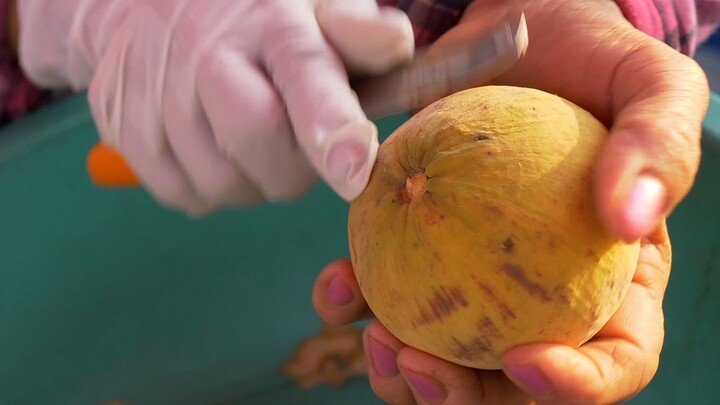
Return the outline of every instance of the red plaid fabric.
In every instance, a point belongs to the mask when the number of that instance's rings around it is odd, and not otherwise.
[[[710,36],[717,28],[720,21],[720,0],[616,0],[627,18],[639,29],[687,55],[693,55],[698,46]]]
[[[717,27],[720,20],[720,0],[616,0],[629,20],[638,28],[686,54],[692,55],[698,45],[708,37]],[[21,69],[6,47],[7,16],[9,0],[0,0],[0,125],[17,119],[51,101],[68,93],[43,91],[32,85],[23,74]],[[421,46],[430,44],[458,23],[464,12],[473,0],[378,0],[379,5],[396,7],[406,12],[413,23],[416,45]]]
[[[452,27],[456,25],[467,7],[473,0],[378,0],[378,5],[396,7],[406,12],[412,23],[414,28],[415,38],[417,46],[422,46],[430,44]]]
[[[0,45],[0,89],[0,126],[24,116],[29,112],[43,105],[55,97],[57,93],[38,90],[24,75],[17,62],[7,47],[7,27],[9,4],[9,0],[0,0]]]
[[[710,36],[720,22],[720,0],[616,0],[628,19],[639,29],[663,41],[672,47],[688,55],[693,55],[698,45]],[[456,24],[472,0],[378,0],[379,5],[396,7],[406,12],[413,23],[418,47],[432,42]]]

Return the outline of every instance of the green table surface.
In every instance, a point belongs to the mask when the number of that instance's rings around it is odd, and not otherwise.
[[[316,273],[330,260],[347,256],[346,223],[347,205],[322,185],[295,203],[266,205],[244,211],[223,212],[198,221],[160,207],[142,190],[105,190],[90,185],[85,170],[85,155],[97,137],[84,97],[80,96],[54,104],[0,132],[0,404],[93,404],[118,399],[134,404],[380,404],[362,378],[342,388],[298,389],[277,370],[300,340],[316,332],[321,324],[310,303],[310,291]],[[720,149],[714,139],[720,136],[720,105],[715,97],[706,124],[703,159],[695,187],[669,220],[674,247],[674,267],[665,303],[667,336],[658,375],[632,404],[717,404],[720,399],[720,222]],[[382,138],[390,133],[405,117],[379,121]]]

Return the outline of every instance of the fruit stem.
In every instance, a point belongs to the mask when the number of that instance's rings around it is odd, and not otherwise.
[[[409,174],[406,180],[405,187],[405,194],[407,197],[408,202],[413,199],[420,195],[424,194],[427,190],[427,185],[428,177],[422,172],[417,171]]]

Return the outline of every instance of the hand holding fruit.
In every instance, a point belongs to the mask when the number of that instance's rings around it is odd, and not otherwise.
[[[616,3],[611,0],[572,1],[568,0],[512,1],[490,0],[474,2],[468,9],[459,24],[438,40],[437,44],[452,42],[474,35],[487,28],[508,5],[525,10],[528,24],[530,45],[524,58],[510,71],[496,79],[493,83],[535,88],[560,96],[577,104],[605,123],[611,130],[610,138],[597,163],[594,185],[598,214],[609,231],[628,241],[636,240],[652,231],[658,224],[682,199],[692,186],[699,163],[701,126],[709,101],[709,88],[704,72],[693,60],[636,29],[625,19]]]
[[[576,349],[569,346],[550,344],[522,345],[506,352],[502,358],[502,371],[480,371],[456,365],[404,344],[376,320],[365,331],[366,352],[370,360],[370,381],[376,393],[388,403],[490,403],[615,403],[633,396],[647,385],[656,371],[664,335],[662,301],[670,270],[670,244],[663,220],[691,188],[699,160],[699,137],[708,99],[707,83],[701,70],[693,61],[631,27],[613,1],[514,1],[526,11],[531,41],[525,58],[513,69],[493,83],[534,88],[559,95],[586,109],[608,126],[611,131],[597,158],[592,183],[596,214],[609,235],[628,241],[641,240],[638,263],[631,269],[632,281],[613,316],[592,339]],[[317,279],[312,298],[319,314],[329,323],[345,323],[372,315],[359,287],[356,275],[348,261],[337,261],[326,267]],[[447,42],[474,35],[487,26],[507,1],[474,2],[458,26],[438,41]]]
[[[368,359],[368,375],[373,390],[381,399],[390,404],[559,404],[612,404],[628,399],[644,388],[653,377],[657,369],[664,336],[663,298],[671,269],[671,246],[664,222],[657,230],[643,239],[637,268],[627,294],[616,312],[594,338],[576,350],[566,346],[547,344],[521,346],[507,352],[503,358],[503,370],[478,370],[456,365],[404,344],[374,319],[363,332],[365,352]],[[349,260],[338,260],[325,267],[318,277],[313,292],[313,301],[316,309],[327,323],[338,325],[372,317],[372,313],[362,295]]]

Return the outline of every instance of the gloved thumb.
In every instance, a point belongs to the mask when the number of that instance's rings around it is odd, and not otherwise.
[[[349,72],[355,74],[379,74],[413,58],[415,48],[413,28],[407,15],[400,10],[392,7],[378,7],[376,0],[316,0],[316,18],[321,29],[343,60]]]

